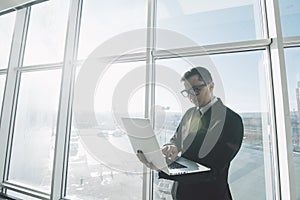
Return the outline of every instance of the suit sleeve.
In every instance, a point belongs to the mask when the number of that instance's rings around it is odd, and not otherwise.
[[[244,130],[242,121],[241,117],[237,115],[238,116],[234,119],[236,120],[231,120],[231,123],[224,128],[226,128],[224,131],[225,133],[221,139],[220,143],[218,145],[215,149],[213,153],[213,156],[210,161],[211,165],[215,168],[219,170],[221,170],[230,164],[230,163],[236,155],[238,152],[241,146],[244,134]]]
[[[176,146],[179,152],[182,150],[181,141],[181,136],[182,138],[181,131],[181,127],[180,123],[178,127],[177,127],[176,131],[170,140],[170,142],[165,144],[165,145],[169,145],[171,144]]]
[[[176,131],[170,140],[168,144],[167,142],[165,145],[171,144],[175,145],[178,149],[180,153],[182,150],[182,128],[183,122],[184,124],[188,117],[188,116],[190,113],[194,108],[192,108],[187,111],[186,112],[182,118],[176,130]]]

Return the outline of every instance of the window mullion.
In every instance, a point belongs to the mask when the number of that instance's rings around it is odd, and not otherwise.
[[[55,200],[63,198],[66,194],[66,182],[67,170],[68,152],[71,124],[72,91],[75,74],[76,67],[75,62],[77,55],[78,39],[80,23],[81,12],[82,6],[82,0],[71,0],[71,2],[69,10],[68,25],[65,47],[63,67],[61,87],[59,104],[57,129],[55,145],[54,159],[52,179],[51,188],[51,199]]]
[[[0,154],[0,172],[1,182],[7,181],[8,173],[10,153],[10,145],[12,141],[12,134],[11,125],[13,122],[14,114],[14,101],[15,103],[18,91],[18,72],[14,67],[21,67],[23,60],[25,45],[26,36],[27,32],[30,13],[30,8],[26,8],[21,10],[17,11],[17,13],[14,30],[14,35],[12,40],[12,44],[8,67],[7,71],[6,86],[3,99],[3,107],[1,120],[0,139],[0,152],[6,152]]]
[[[281,195],[280,199],[287,199],[292,200],[296,199],[295,190],[294,174],[294,170],[292,152],[291,130],[290,127],[290,116],[287,85],[287,81],[285,65],[283,45],[283,39],[282,34],[278,0],[267,0],[266,3],[267,19],[269,38],[272,38],[272,42],[270,46],[269,50],[271,69],[272,74],[271,79],[273,87],[273,105],[275,113],[275,123],[277,138],[277,144],[273,144],[277,147],[278,160],[280,191]]]

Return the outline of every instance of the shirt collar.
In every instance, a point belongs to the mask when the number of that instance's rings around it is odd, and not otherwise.
[[[213,98],[209,103],[204,106],[200,108],[198,106],[198,108],[202,115],[214,104],[219,100],[215,97],[213,97]]]

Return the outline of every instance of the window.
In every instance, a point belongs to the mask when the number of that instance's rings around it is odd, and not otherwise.
[[[0,111],[1,109],[0,113],[0,120],[1,118],[2,111],[1,107],[2,108],[3,97],[5,86],[6,75],[0,74]]]
[[[234,199],[252,200],[254,195],[256,199],[280,199],[289,194],[287,180],[284,176],[276,177],[285,172],[281,167],[290,163],[276,163],[273,159],[282,161],[282,154],[277,154],[276,142],[284,139],[284,134],[273,129],[281,126],[286,121],[275,118],[281,115],[280,101],[273,101],[272,85],[281,89],[274,80],[281,75],[279,71],[268,69],[272,66],[278,66],[276,49],[270,48],[277,40],[281,49],[281,38],[274,40],[269,44],[268,32],[272,33],[275,24],[267,14],[269,4],[262,0],[218,0],[211,2],[207,0],[117,0],[103,1],[81,0],[50,0],[0,16],[0,108],[6,112],[0,113],[0,177],[4,177],[0,190],[23,199],[47,198],[51,196],[73,199],[95,200],[100,199],[140,199],[153,193],[153,199],[170,199],[173,182],[158,178],[155,172],[152,181],[152,173],[143,177],[143,165],[138,161],[120,122],[120,116],[145,117],[155,117],[155,128],[160,145],[167,143],[176,129],[183,114],[193,105],[179,94],[183,86],[179,79],[187,69],[199,65],[207,66],[212,72],[216,84],[215,95],[221,98],[228,107],[239,113],[244,122],[245,132],[242,148],[231,164],[229,182]],[[297,192],[297,198],[300,199],[299,157],[300,126],[298,94],[300,88],[299,61],[300,5],[299,0],[279,0],[282,28],[286,57],[293,151]],[[91,87],[85,85],[92,76],[82,80],[82,70],[88,58],[99,62],[106,61],[116,55],[116,59],[108,64]],[[88,90],[91,94],[92,103],[76,105],[76,95],[85,94]],[[68,74],[74,65],[78,66],[76,82],[71,82],[73,73]],[[199,48],[209,44],[209,56],[204,56]],[[93,58],[89,56],[100,47],[105,47],[102,52]],[[148,78],[155,83],[155,91],[147,82]],[[94,76],[101,67],[101,62],[92,72]],[[55,145],[61,154],[54,157]],[[126,33],[134,33],[136,37],[127,38]],[[84,85],[83,91],[78,91],[78,85]],[[145,70],[145,63],[149,64],[149,71]],[[151,109],[155,109],[155,116],[151,116]],[[87,96],[82,95],[83,101],[88,100]],[[53,162],[57,163],[53,174]],[[134,47],[128,50],[123,46]],[[153,182],[154,190],[149,189]],[[153,25],[155,30],[148,29]],[[68,91],[60,96],[60,92]],[[277,53],[282,54],[280,48]],[[151,107],[154,100],[155,107]]]
[[[273,164],[266,161],[271,159],[270,154],[272,150],[271,139],[274,133],[270,132],[270,125],[268,105],[267,103],[268,97],[266,81],[266,66],[263,64],[265,59],[263,50],[253,52],[216,55],[215,56],[180,58],[161,60],[157,60],[157,76],[156,105],[166,109],[157,113],[157,118],[163,113],[165,116],[164,124],[159,126],[162,130],[159,135],[162,144],[168,141],[176,129],[182,115],[188,108],[193,106],[188,99],[182,99],[180,92],[184,87],[180,80],[184,72],[193,67],[198,65],[206,67],[211,71],[215,84],[214,95],[220,97],[224,104],[236,112],[242,117],[244,125],[244,137],[242,147],[230,166],[229,181],[233,199],[253,199],[253,194],[258,199],[271,199],[275,192],[272,185],[274,180],[268,175],[272,174]],[[156,179],[155,182],[156,199],[162,199],[170,196],[172,182],[161,179]],[[177,86],[167,85],[161,86],[167,74],[162,74],[163,71],[172,74],[173,80],[169,82]],[[165,70],[160,68],[165,67]]]
[[[102,44],[106,41],[119,34],[136,29],[146,28],[147,16],[147,0],[132,0],[128,1],[120,0],[114,0],[110,1],[84,1],[83,6],[82,18],[79,42],[79,46],[78,59],[86,59],[91,52],[97,47]],[[143,36],[141,36],[141,40],[143,40],[146,46],[146,30]],[[118,46],[111,46],[108,50],[114,51]],[[141,49],[135,49],[132,51],[145,51],[145,48]],[[131,41],[125,41],[128,42],[133,42]]]
[[[15,21],[16,12],[15,12],[0,16],[0,28],[1,26],[0,33],[0,69],[7,68],[8,64],[9,57],[10,53],[11,44],[13,35],[14,21]]]
[[[67,191],[67,195],[72,199],[84,199],[88,200],[97,199],[142,199],[142,165],[138,160],[133,151],[128,138],[120,124],[120,117],[128,115],[138,117],[144,117],[145,95],[145,69],[144,62],[111,64],[99,78],[97,87],[95,85],[94,106],[92,111],[79,106],[73,107],[73,119],[69,151],[69,158]],[[96,122],[90,119],[92,114],[95,114]],[[83,84],[77,79],[76,84]],[[77,77],[82,75],[79,70]],[[124,107],[119,106],[125,102]],[[138,77],[142,78],[138,81]],[[75,85],[75,92],[77,91]]]
[[[63,61],[64,51],[65,38],[66,36],[67,20],[69,8],[69,0],[60,1],[62,0],[53,0],[45,2],[32,6],[27,39],[25,52],[24,59],[24,66],[52,63],[58,63]]]
[[[295,172],[296,187],[297,199],[300,199],[300,175],[299,171],[300,165],[299,159],[300,157],[300,67],[299,69],[300,61],[299,56],[300,52],[300,48],[289,48],[285,50],[285,59],[287,72],[288,88],[288,92],[290,105],[291,119],[292,145],[293,143],[293,153]]]
[[[199,45],[222,43],[260,39],[263,37],[262,30],[262,23],[261,10],[259,1],[253,0],[232,1],[220,0],[212,2],[208,1],[178,0],[180,1],[158,1],[157,10],[157,28],[168,29],[184,35],[192,40]],[[168,44],[167,48],[175,48],[186,47],[187,44],[182,41],[174,40],[173,44]],[[164,41],[164,35],[158,32],[157,39],[157,45],[160,46]]]
[[[280,11],[281,17],[281,23],[283,35],[284,37],[299,36],[300,36],[300,28],[299,30],[300,24],[300,1],[294,0],[279,0]]]
[[[9,180],[23,184],[28,185],[43,191],[50,192],[50,188],[52,173],[52,168],[57,117],[59,95],[61,75],[61,70],[52,70],[48,71],[23,72],[21,77],[19,97],[18,99],[16,117],[14,127],[14,131],[10,166],[9,173]]]

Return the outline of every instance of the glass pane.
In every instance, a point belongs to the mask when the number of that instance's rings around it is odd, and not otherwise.
[[[81,26],[79,41],[79,47],[78,58],[83,59],[87,58],[90,53],[100,45],[110,39],[119,34],[136,29],[145,28],[147,27],[146,19],[147,15],[147,0],[112,0],[110,1],[84,1],[83,6]],[[145,51],[146,39],[146,30],[142,35],[138,34],[135,40],[139,40],[144,41],[143,46],[138,46],[138,48],[144,47],[142,51]],[[110,54],[110,51],[114,52],[113,51],[114,46],[110,46],[106,53]],[[126,48],[127,52],[138,51],[142,49],[127,49]],[[127,44],[122,44],[118,43],[117,45],[129,45]],[[115,48],[120,48],[120,46],[116,46]],[[134,41],[128,41],[129,43]]]
[[[32,65],[61,62],[63,61],[65,40],[66,34],[67,22],[69,7],[69,0],[51,0],[43,3],[32,6],[30,19],[26,45],[24,59],[24,66]]]
[[[168,29],[180,34],[194,41],[198,45],[202,45],[250,40],[260,39],[263,37],[262,30],[262,21],[260,3],[256,0],[243,0],[239,1],[227,0],[210,1],[204,0],[180,0],[176,1],[158,1],[157,10],[157,27],[163,29]],[[172,43],[165,44],[166,36],[170,40],[170,36],[164,35],[158,31],[157,34],[157,46],[165,48],[178,48],[192,45],[182,39],[178,40],[178,38],[174,37]]]
[[[297,198],[295,199],[300,199],[300,67],[299,69],[300,61],[299,56],[300,52],[300,48],[289,48],[285,50],[285,59],[287,72],[288,88],[288,92],[290,105],[291,119],[292,138],[293,148],[293,152],[295,172],[296,188],[296,192]]]
[[[50,188],[52,172],[52,167],[54,151],[54,146],[56,131],[57,116],[60,88],[61,74],[61,70],[52,70],[46,71],[28,72],[22,73],[21,79],[19,96],[17,106],[17,110],[14,128],[14,133],[11,158],[9,173],[9,180],[15,181],[49,192]]]
[[[1,120],[2,111],[1,107],[2,109],[3,98],[5,86],[6,76],[6,74],[2,75],[4,74],[1,75],[0,73],[0,118]]]
[[[0,45],[0,69],[7,68],[10,52],[12,39],[16,12],[14,12],[0,16]]]
[[[94,102],[90,109],[87,108],[88,100],[86,90],[81,92],[79,86],[88,82],[94,76],[90,74],[86,75],[88,79],[82,79],[85,74],[83,66],[78,72],[75,87],[74,110],[69,151],[68,181],[67,184],[67,195],[72,199],[83,199],[87,200],[108,199],[129,199],[142,199],[142,165],[136,157],[131,146],[127,135],[121,127],[119,121],[121,116],[128,116],[144,117],[145,95],[145,62],[136,62],[130,63],[113,64],[103,71],[104,73],[95,77],[97,78],[96,85],[88,86],[88,88],[93,87],[92,97]],[[87,101],[80,105],[78,101],[77,95]],[[94,74],[97,70],[89,71]],[[95,117],[93,120],[93,113]]]
[[[300,1],[296,0],[279,0],[280,11],[281,19],[281,23],[283,35],[285,37],[296,36],[300,36]]]
[[[160,112],[156,112],[156,117],[165,117],[165,120],[155,120],[157,121],[165,121],[159,125],[160,131],[158,137],[162,144],[169,142],[170,138],[174,133],[182,117],[186,110],[194,106],[188,99],[183,97],[179,92],[184,89],[184,84],[180,80],[183,73],[195,66],[202,66],[208,68],[211,73],[215,84],[213,91],[214,96],[219,97],[225,105],[240,115],[242,118],[244,126],[244,137],[241,149],[231,163],[229,170],[229,185],[233,199],[252,200],[254,195],[256,199],[274,199],[274,193],[273,188],[274,180],[270,177],[274,177],[272,164],[270,161],[272,148],[270,144],[270,122],[268,106],[268,98],[264,60],[264,51],[255,52],[239,53],[211,56],[192,57],[161,60],[157,61],[156,74],[157,82],[155,103],[156,101],[156,108],[163,108]],[[172,182],[165,179],[155,179],[154,185],[156,189],[155,199],[160,199],[171,198],[171,194]]]

